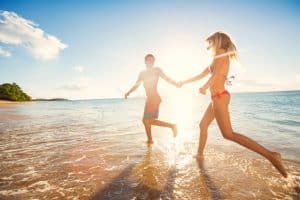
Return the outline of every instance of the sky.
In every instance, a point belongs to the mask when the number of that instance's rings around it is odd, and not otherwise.
[[[210,54],[206,49],[205,39],[212,33],[216,31],[223,31],[230,34],[238,49],[241,60],[240,64],[232,63],[230,74],[237,76],[229,88],[230,92],[242,92],[296,90],[300,89],[300,62],[299,58],[300,46],[300,1],[242,1],[203,1],[167,1],[66,1],[62,0],[40,1],[23,1],[1,0],[0,7],[0,83],[15,82],[21,86],[25,92],[34,98],[49,98],[88,99],[121,97],[135,82],[140,71],[145,70],[144,59],[145,54],[150,53],[156,55],[156,66],[160,67],[164,72],[176,80],[183,80],[198,74],[208,65],[211,60]],[[161,81],[159,85],[159,90],[162,96],[177,95],[195,95],[205,79],[178,89]],[[143,90],[141,86],[133,96],[144,96]]]

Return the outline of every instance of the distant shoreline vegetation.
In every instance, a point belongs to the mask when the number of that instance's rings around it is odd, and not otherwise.
[[[69,99],[61,98],[52,98],[48,99],[42,98],[32,99],[32,97],[25,93],[18,84],[14,83],[5,83],[0,85],[0,100],[11,101],[17,102],[30,101],[66,101]]]
[[[34,101],[67,101],[70,99],[60,98],[56,98],[46,99],[42,98],[38,98],[36,99],[31,100]]]
[[[11,83],[5,83],[0,85],[0,100],[17,101],[32,101],[31,96],[30,96],[24,92],[23,91],[20,86],[15,83],[9,84]]]

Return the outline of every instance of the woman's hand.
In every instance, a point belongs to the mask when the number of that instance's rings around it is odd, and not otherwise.
[[[206,89],[202,87],[200,88],[199,89],[199,93],[205,95],[206,93]]]

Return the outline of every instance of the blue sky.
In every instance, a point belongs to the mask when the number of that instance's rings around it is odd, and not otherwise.
[[[61,97],[75,99],[122,97],[123,93],[134,83],[138,73],[144,69],[143,56],[148,53],[152,53],[157,57],[156,65],[160,67],[168,74],[178,80],[185,79],[200,72],[210,61],[209,55],[206,49],[205,38],[212,32],[221,30],[230,34],[239,49],[242,66],[232,66],[231,74],[238,74],[230,90],[234,92],[282,90],[300,89],[300,63],[299,59],[300,45],[300,4],[296,1],[105,1],[4,1],[0,4],[0,83],[7,82],[16,82],[34,98],[44,98]],[[159,89],[163,95],[195,94],[204,80],[178,90],[162,82]],[[142,87],[135,95],[143,95]]]

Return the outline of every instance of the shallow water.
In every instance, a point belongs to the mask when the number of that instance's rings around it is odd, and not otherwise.
[[[234,129],[248,136],[273,150],[281,153],[289,173],[289,178],[284,179],[268,161],[244,148],[223,139],[215,123],[211,125],[204,159],[197,161],[191,156],[197,151],[198,133],[198,123],[209,102],[208,97],[188,97],[176,99],[164,99],[160,112],[160,119],[177,122],[179,131],[178,137],[174,140],[170,130],[154,127],[153,132],[155,143],[149,147],[145,144],[146,136],[141,122],[144,100],[139,98],[126,100],[118,99],[52,102],[39,102],[0,109],[0,142],[0,199],[300,199],[300,92],[288,92],[233,94],[230,107]]]

